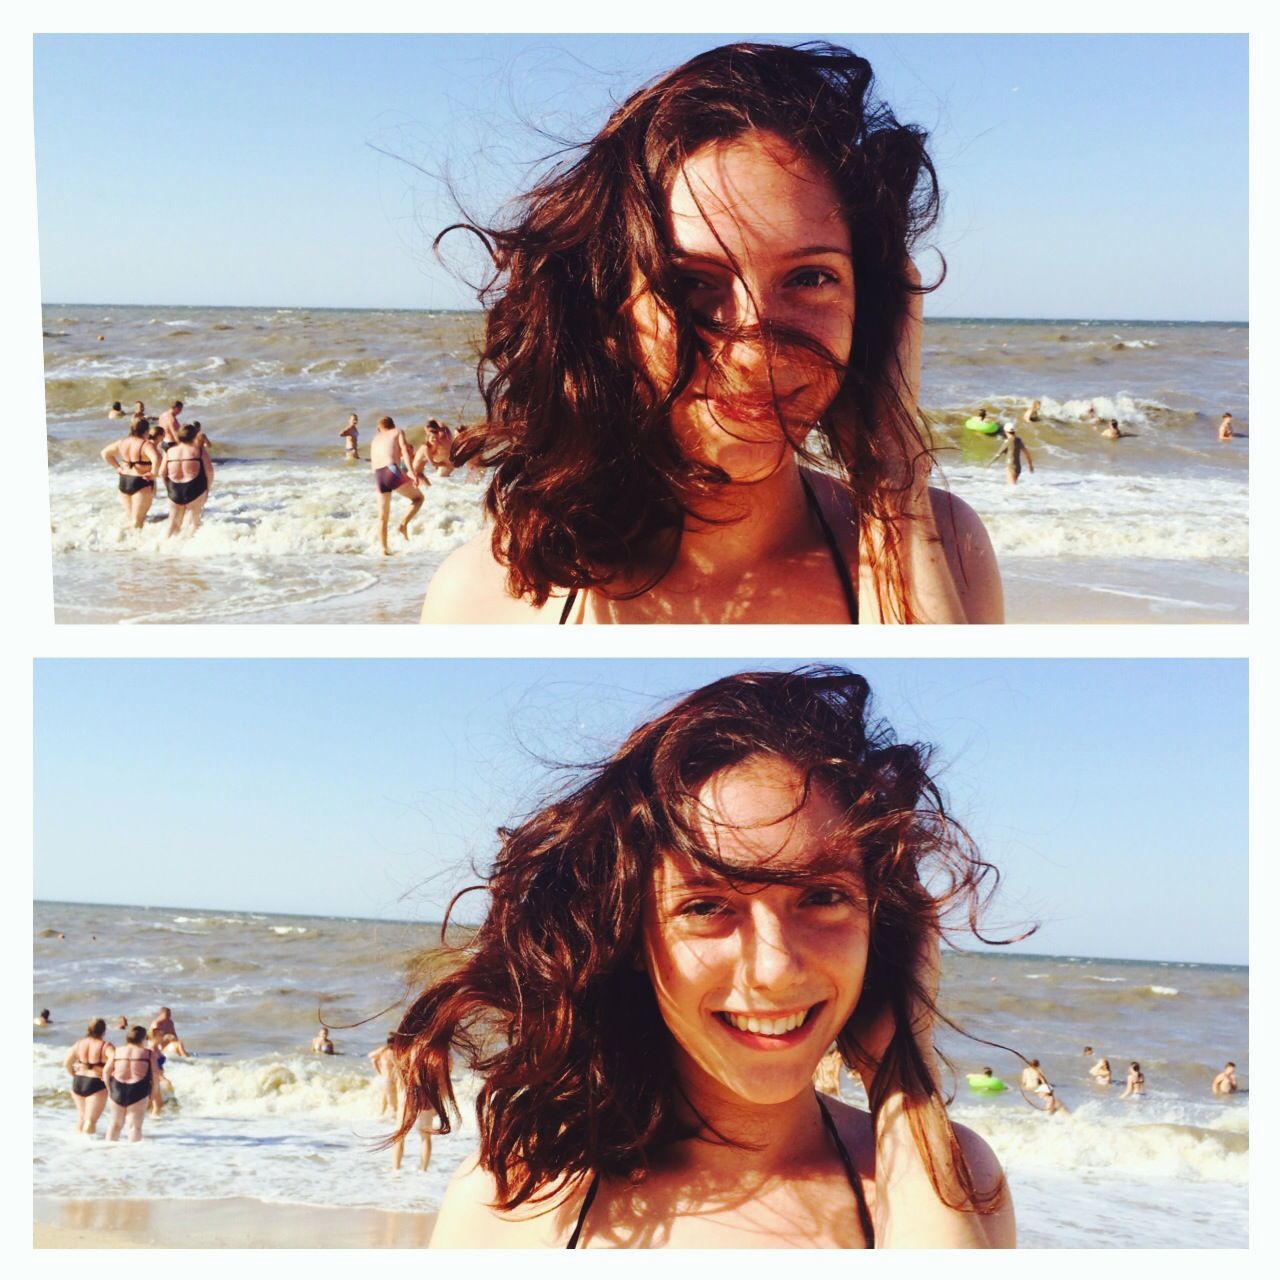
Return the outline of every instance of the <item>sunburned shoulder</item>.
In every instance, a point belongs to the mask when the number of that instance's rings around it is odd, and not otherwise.
[[[454,550],[437,569],[428,587],[420,619],[421,623],[533,623],[545,621],[545,609],[538,609],[525,600],[512,598],[506,590],[506,568],[494,557],[489,530],[485,530]]]
[[[496,1209],[497,1191],[494,1176],[479,1165],[478,1156],[472,1155],[463,1162],[451,1180],[441,1205],[430,1243],[431,1248],[541,1248],[562,1246],[572,1230],[572,1216],[583,1193],[573,1192],[558,1196],[551,1202],[507,1212]]]

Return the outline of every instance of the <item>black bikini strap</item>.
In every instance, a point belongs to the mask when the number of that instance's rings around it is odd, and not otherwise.
[[[599,1186],[600,1176],[597,1171],[593,1177],[578,1216],[574,1230],[566,1245],[567,1249],[576,1249],[580,1235],[584,1225],[586,1217],[596,1196]]]
[[[559,620],[558,625],[566,625],[577,597],[577,588],[571,590],[566,598]]]
[[[860,1225],[869,1248],[875,1248],[874,1231],[861,1180],[854,1167],[850,1156],[840,1137],[833,1120],[823,1100],[818,1096],[819,1105],[825,1127],[835,1146],[843,1164],[847,1177],[856,1199]]]
[[[859,622],[857,595],[848,566],[822,509],[802,469],[800,477],[808,506],[815,516],[819,524],[839,579],[851,625]]]

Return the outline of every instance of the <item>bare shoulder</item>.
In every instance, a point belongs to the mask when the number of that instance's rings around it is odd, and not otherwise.
[[[509,1212],[496,1209],[497,1191],[493,1175],[479,1165],[478,1156],[473,1154],[462,1163],[450,1182],[441,1205],[430,1242],[430,1248],[547,1248],[562,1244],[568,1235],[567,1216],[581,1198],[581,1194],[558,1195],[551,1203]]]
[[[953,1129],[977,1193],[982,1196],[990,1196],[1003,1186],[1003,1193],[998,1207],[992,1213],[980,1215],[980,1219],[986,1235],[988,1248],[1013,1248],[1016,1243],[1016,1229],[1013,1205],[999,1160],[985,1139],[964,1125],[954,1124]]]
[[[421,623],[527,623],[544,621],[545,607],[539,610],[524,600],[513,599],[507,592],[505,567],[494,557],[490,532],[486,529],[453,551],[437,569],[428,587],[420,619]]]
[[[1004,619],[1003,590],[996,556],[984,524],[972,507],[949,491],[932,487],[929,491],[933,515],[968,623],[1002,623]]]

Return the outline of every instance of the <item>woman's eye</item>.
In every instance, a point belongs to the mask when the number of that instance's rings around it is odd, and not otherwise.
[[[720,914],[726,910],[725,903],[715,900],[704,899],[692,901],[683,905],[678,912],[680,916],[696,918],[710,918]]]
[[[685,296],[705,295],[714,291],[716,287],[715,283],[705,278],[689,274],[681,274],[676,277],[676,286],[679,292]]]
[[[810,891],[805,897],[804,901],[806,905],[822,907],[848,904],[851,900],[848,894],[836,888],[818,888]]]
[[[789,285],[805,289],[814,289],[839,282],[838,277],[831,271],[820,268],[808,268],[796,273],[789,280]]]

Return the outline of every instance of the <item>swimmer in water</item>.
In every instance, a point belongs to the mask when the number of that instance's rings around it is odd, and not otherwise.
[[[1228,412],[1223,414],[1217,433],[1217,439],[1220,441],[1228,441],[1234,438],[1233,423],[1232,413]]]
[[[1023,415],[1023,420],[1029,424],[1038,422],[1040,418],[1041,401],[1037,399],[1033,401]]]
[[[377,432],[370,445],[370,457],[376,488],[378,520],[377,535],[382,554],[388,555],[388,527],[392,496],[398,495],[410,502],[410,509],[397,527],[405,542],[409,540],[409,525],[423,505],[424,499],[419,484],[430,485],[429,481],[419,475],[414,464],[414,456],[403,430],[398,427],[390,416],[378,419]]]
[[[349,460],[359,460],[358,447],[358,415],[352,412],[346,427],[338,433],[340,438],[345,439],[345,457]]]
[[[120,402],[117,401],[112,403],[107,415],[108,420],[112,420],[125,417],[125,413]]]
[[[1024,1092],[1031,1091],[1045,1101],[1044,1111],[1049,1116],[1060,1112],[1065,1115],[1069,1114],[1068,1109],[1056,1098],[1053,1088],[1041,1070],[1038,1059],[1032,1059],[1021,1073],[1021,1086]]]
[[[169,409],[161,414],[158,421],[164,433],[167,448],[179,442],[179,429],[181,425],[178,418],[184,407],[182,400],[174,400]]]
[[[1101,434],[1103,438],[1114,440],[1131,437],[1134,433],[1129,433],[1121,431],[1117,420],[1113,418]]]
[[[327,1027],[321,1027],[311,1044],[311,1051],[318,1054],[333,1055],[337,1051],[329,1035]]]
[[[1030,452],[1016,432],[1011,424],[1004,427],[1004,442],[988,464],[990,465],[1007,452],[1006,471],[1007,483],[1011,485],[1017,484],[1022,468],[1022,461],[1024,457],[1031,472],[1035,471],[1034,463]]]
[[[37,1027],[45,1027],[51,1025],[51,1014],[49,1009],[42,1009],[33,1019],[33,1025]]]
[[[1109,1086],[1112,1079],[1112,1074],[1107,1057],[1100,1056],[1089,1070],[1089,1074],[1099,1086]]]
[[[448,427],[433,418],[426,423],[424,443],[419,448],[414,459],[415,468],[421,475],[430,465],[441,477],[447,477],[454,469],[452,458],[453,434]]]
[[[200,434],[198,423],[180,424],[177,440],[164,455],[158,474],[164,481],[170,504],[170,512],[166,538],[171,538],[181,531],[185,518],[190,517],[189,529],[193,533],[199,528],[203,509],[208,499],[214,475],[214,465],[206,447],[197,440]]]
[[[1132,1061],[1127,1075],[1125,1089],[1121,1096],[1122,1100],[1145,1097],[1145,1078],[1137,1061]]]
[[[1236,1068],[1234,1062],[1227,1062],[1223,1070],[1214,1077],[1211,1087],[1213,1094],[1223,1096],[1232,1094],[1238,1091],[1239,1087],[1236,1077]]]
[[[155,495],[155,479],[159,472],[162,460],[161,451],[150,438],[146,418],[135,418],[131,420],[130,434],[105,447],[101,452],[100,457],[118,473],[118,485],[126,526],[141,530]]]

